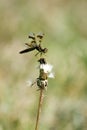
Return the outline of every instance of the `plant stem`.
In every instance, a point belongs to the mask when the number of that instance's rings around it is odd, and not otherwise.
[[[40,118],[41,108],[43,100],[43,89],[40,89],[40,94],[38,107],[37,116],[36,123],[35,130],[38,130],[39,120]]]

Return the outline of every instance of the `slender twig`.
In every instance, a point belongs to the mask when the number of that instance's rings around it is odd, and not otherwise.
[[[40,118],[41,108],[43,100],[43,89],[40,89],[40,94],[38,107],[37,116],[36,123],[35,130],[38,130],[38,127]]]

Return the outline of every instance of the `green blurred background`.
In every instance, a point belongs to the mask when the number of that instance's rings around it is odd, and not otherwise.
[[[39,92],[34,88],[28,87],[26,81],[30,79],[35,80],[38,75],[38,71],[36,68],[38,65],[37,61],[38,57],[35,57],[35,52],[25,54],[20,56],[19,51],[25,48],[24,43],[28,41],[28,35],[31,31],[37,33],[43,31],[45,34],[42,45],[50,50],[46,55],[47,61],[53,65],[53,69],[55,73],[55,79],[49,79],[49,85],[48,90],[45,94],[42,111],[40,119],[40,124],[39,126],[40,130],[87,130],[87,103],[86,105],[87,97],[87,0],[25,0],[0,0],[0,130],[34,130],[35,126],[36,115],[37,109]]]

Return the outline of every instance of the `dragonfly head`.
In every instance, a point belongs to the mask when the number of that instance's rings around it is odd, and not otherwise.
[[[46,48],[44,48],[43,51],[43,53],[47,53],[48,49]]]

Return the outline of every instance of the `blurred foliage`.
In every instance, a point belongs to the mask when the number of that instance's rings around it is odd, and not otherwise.
[[[38,70],[35,71],[36,66],[38,66],[37,61],[38,57],[34,57],[35,53],[34,51],[29,54],[19,55],[19,51],[24,48],[24,43],[28,41],[28,35],[31,31],[36,33],[41,31],[45,33],[44,39],[42,44],[49,49],[47,56],[46,54],[47,59],[54,67],[55,79],[49,79],[49,84],[48,91],[44,94],[46,95],[44,101],[40,123],[40,129],[42,130],[46,129],[47,130],[87,130],[87,106],[86,102],[87,96],[87,0],[46,0],[42,1],[38,0],[37,1],[31,0],[1,0],[0,3],[0,49],[1,47],[0,54],[0,130],[23,130],[34,129],[37,109],[38,99],[38,93],[35,88],[30,88],[26,86],[26,81],[30,79],[34,80],[38,75]]]

